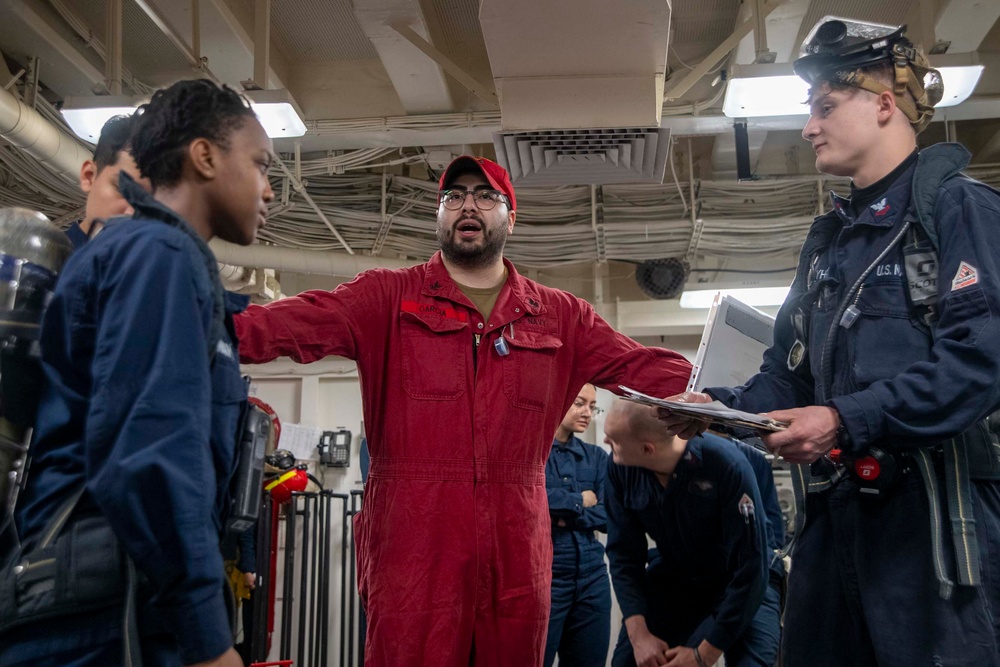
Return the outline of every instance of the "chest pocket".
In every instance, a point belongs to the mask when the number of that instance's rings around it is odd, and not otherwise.
[[[595,490],[596,484],[596,471],[595,467],[581,463],[577,469],[577,481],[581,490]]]
[[[902,278],[876,278],[864,284],[856,301],[856,306],[860,314],[853,326],[848,330],[851,378],[856,389],[863,389],[877,381],[894,377],[916,362],[929,359],[930,338],[912,323],[908,309],[907,287]]]
[[[512,351],[508,356],[502,357],[504,392],[512,406],[535,411],[543,412],[551,394],[551,385],[556,353],[563,343],[555,335],[544,333],[518,330],[515,338],[505,338]]]
[[[411,398],[422,400],[454,400],[465,392],[467,383],[467,361],[473,342],[466,322],[430,314],[402,312],[399,319],[403,388]]]

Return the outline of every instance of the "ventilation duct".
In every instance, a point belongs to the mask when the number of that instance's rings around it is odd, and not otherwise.
[[[502,132],[494,135],[494,144],[499,162],[510,172],[513,184],[526,186],[548,186],[627,183],[661,183],[664,177],[669,143],[669,129],[654,127],[631,129],[588,129],[517,132]]]
[[[637,267],[635,276],[638,285],[646,295],[654,299],[672,299],[678,297],[683,290],[690,268],[689,263],[676,257],[645,261]]]
[[[589,0],[481,0],[479,19],[501,108],[502,130],[531,130],[561,128],[651,127],[660,125],[671,10],[670,0],[631,0],[627,3]]]

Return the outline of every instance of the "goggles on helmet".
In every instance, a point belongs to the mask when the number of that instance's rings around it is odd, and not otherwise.
[[[860,22],[829,16],[821,20],[810,32],[804,41],[800,56],[793,64],[793,71],[811,86],[824,82],[837,83],[863,89],[878,94],[888,91],[893,93],[897,106],[909,120],[918,133],[926,127],[934,113],[934,107],[943,95],[943,86],[939,72],[931,67],[925,56],[904,37],[906,27]],[[865,73],[865,69],[883,62],[893,64],[894,84],[889,86]]]

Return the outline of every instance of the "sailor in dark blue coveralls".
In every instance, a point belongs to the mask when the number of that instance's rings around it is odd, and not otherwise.
[[[760,373],[739,388],[714,388],[680,397],[688,401],[720,400],[737,408],[789,422],[789,429],[764,437],[767,446],[791,463],[811,465],[797,468],[797,520],[806,515],[794,544],[785,611],[783,654],[787,667],[954,665],[1000,665],[997,637],[1000,624],[1000,467],[994,414],[1000,405],[1000,193],[958,173],[968,162],[968,152],[954,143],[916,150],[916,134],[926,126],[943,91],[938,73],[897,29],[831,20],[815,29],[794,69],[810,84],[811,117],[802,134],[814,147],[818,171],[852,177],[851,197],[832,196],[833,210],[815,220],[803,247],[794,284],[776,319],[773,347],[766,351]],[[660,413],[670,430],[684,437],[704,427],[679,416]]]
[[[772,667],[777,656],[779,629],[779,590],[769,584],[769,564],[773,554],[768,541],[768,521],[754,471],[745,453],[729,440],[707,434],[687,441],[668,435],[650,408],[626,401],[615,402],[605,424],[606,440],[614,452],[607,479],[608,555],[613,583],[625,623],[611,663],[616,667],[703,667],[714,664],[723,653],[729,667]],[[647,534],[654,540],[658,554],[647,571]],[[771,485],[772,505],[777,504]]]
[[[130,152],[132,134],[138,116],[119,115],[110,119],[103,126],[92,158],[81,165],[79,178],[81,190],[86,194],[84,217],[79,221],[72,223],[65,231],[75,250],[81,248],[90,237],[97,233],[105,221],[117,216],[132,216],[133,207],[122,195],[118,188],[119,174],[125,172],[146,189],[150,188],[148,180],[142,177]]]
[[[245,300],[224,295],[208,240],[214,236],[242,244],[252,243],[273,195],[266,175],[274,149],[250,108],[237,93],[204,80],[182,82],[155,94],[141,115],[132,146],[137,164],[155,187],[152,197],[123,173],[120,188],[135,211],[133,218],[113,223],[72,256],[59,280],[42,325],[41,350],[48,385],[37,416],[30,477],[15,516],[25,550],[30,549],[56,510],[80,488],[84,491],[64,532],[70,535],[84,517],[103,517],[140,574],[136,633],[144,667],[188,665],[234,667],[243,665],[233,647],[220,543],[235,452],[237,424],[247,391],[240,377],[231,313],[245,306]],[[124,600],[83,614],[66,611],[57,617],[13,628],[0,639],[0,663],[7,667],[84,666],[109,667],[139,656],[123,647]],[[74,574],[90,585],[67,564],[61,564],[70,592],[76,594]]]
[[[560,665],[567,667],[603,667],[606,663],[610,640],[611,593],[604,557],[604,548],[596,536],[596,531],[607,532],[604,504],[604,487],[608,456],[602,448],[582,441],[573,434],[585,431],[599,410],[596,405],[596,389],[587,383],[580,391],[557,430],[545,470],[549,509],[552,520],[553,566],[550,614],[544,665],[550,667],[558,651]]]

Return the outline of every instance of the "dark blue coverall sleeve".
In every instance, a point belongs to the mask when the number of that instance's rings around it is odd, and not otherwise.
[[[645,574],[648,546],[645,530],[635,512],[627,508],[624,503],[626,478],[626,468],[611,461],[608,465],[605,503],[608,521],[608,534],[606,550],[610,565],[609,569],[615,594],[624,619],[638,615],[646,616],[647,607],[645,593]]]
[[[217,470],[209,440],[213,422],[208,336],[214,304],[200,297],[193,276],[203,270],[169,236],[175,231],[168,230],[158,237],[144,237],[108,262],[98,280],[96,304],[100,312],[92,368],[92,397],[86,423],[87,490],[140,570],[148,577],[155,590],[154,602],[178,642],[185,665],[215,658],[233,645],[223,593],[224,577],[215,509],[217,487],[230,472]]]
[[[607,516],[605,506],[605,492],[608,458],[608,454],[601,448],[594,446],[587,449],[594,457],[594,462],[596,471],[594,489],[592,489],[597,498],[597,504],[591,507],[585,507],[581,516],[574,521],[573,528],[580,530],[596,530],[607,533]]]
[[[785,542],[785,524],[778,497],[772,468],[770,463],[760,451],[742,441],[736,440],[736,445],[746,457],[753,470],[765,512],[767,527],[767,543],[770,551],[774,552],[783,549]],[[784,563],[780,558],[776,558],[774,553],[768,553],[769,568],[773,574],[780,578],[784,578],[785,572]]]
[[[763,598],[768,578],[767,522],[756,516],[763,506],[751,465],[743,456],[735,455],[727,467],[726,473],[720,476],[719,497],[724,548],[731,575],[722,601],[717,608],[713,624],[706,634],[706,639],[715,647],[725,651],[740,637],[754,616]],[[752,501],[754,510],[748,518],[740,510],[740,502],[745,494]]]
[[[584,509],[583,502],[582,493],[576,492],[563,488],[553,488],[547,485],[547,494],[549,510],[552,515],[561,518],[574,519],[582,515]]]

